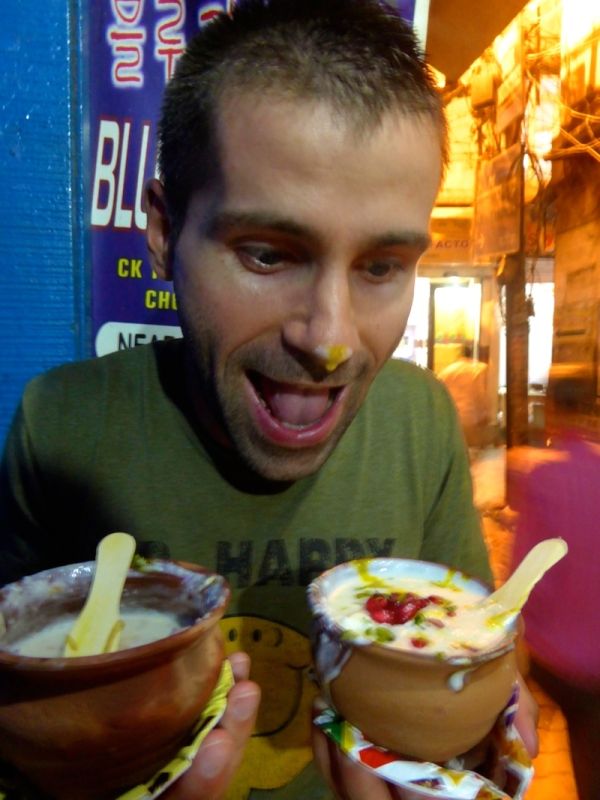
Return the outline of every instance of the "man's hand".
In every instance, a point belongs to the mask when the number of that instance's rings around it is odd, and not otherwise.
[[[400,800],[400,795],[396,788],[382,779],[371,773],[364,767],[352,761],[339,750],[335,743],[313,725],[312,730],[312,742],[315,761],[319,769],[338,800]]]
[[[333,741],[312,725],[313,750],[316,763],[338,800],[392,800],[400,797],[393,785],[374,775],[357,763],[353,762],[340,751]],[[519,689],[519,704],[515,719],[515,725],[531,758],[537,757],[539,747],[537,731],[537,725],[539,714],[537,704],[521,675],[518,675]]]
[[[190,768],[164,795],[165,800],[218,800],[222,798],[241,760],[245,746],[253,730],[260,699],[260,690],[258,685],[248,680],[250,661],[246,653],[233,653],[230,660],[236,682],[228,696],[227,708],[218,726],[208,734],[201,746]]]
[[[539,715],[539,710],[536,702],[521,675],[518,675],[519,689],[519,700],[518,709],[515,718],[515,725],[531,758],[535,758],[538,754],[539,750],[539,744],[537,730],[537,726]]]

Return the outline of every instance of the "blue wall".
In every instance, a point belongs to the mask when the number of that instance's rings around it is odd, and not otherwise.
[[[2,262],[0,266],[0,446],[26,380],[50,366],[87,355],[87,311],[81,216],[80,155],[81,123],[79,68],[81,10],[79,0],[21,0],[0,5],[0,248]]]

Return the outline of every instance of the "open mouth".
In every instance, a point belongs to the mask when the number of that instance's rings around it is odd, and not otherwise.
[[[301,431],[318,424],[325,418],[341,392],[341,387],[304,387],[293,384],[276,382],[259,373],[249,372],[248,377],[261,405],[278,424],[292,431]]]
[[[246,376],[250,411],[257,430],[264,439],[279,447],[295,450],[322,446],[327,442],[335,431],[342,418],[347,404],[345,400],[349,389],[349,385],[334,387],[330,386],[304,385],[276,381],[257,372],[248,372]]]

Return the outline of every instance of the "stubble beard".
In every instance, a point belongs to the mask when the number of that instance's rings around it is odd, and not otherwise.
[[[289,483],[310,476],[320,469],[335,449],[360,408],[370,384],[366,376],[366,367],[353,368],[353,379],[349,380],[348,393],[344,400],[345,409],[339,422],[328,438],[317,446],[304,448],[286,448],[269,441],[256,429],[247,406],[247,390],[244,384],[249,369],[290,381],[306,379],[306,371],[289,356],[268,354],[263,350],[241,354],[227,363],[225,375],[219,380],[210,348],[188,339],[188,371],[191,377],[191,397],[201,426],[211,439],[237,457],[241,467],[263,480],[274,483]]]

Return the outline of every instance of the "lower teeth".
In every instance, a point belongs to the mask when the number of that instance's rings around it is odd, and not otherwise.
[[[300,424],[290,423],[279,419],[275,417],[280,424],[284,427],[288,429],[295,430],[302,430],[315,423],[312,422],[304,424]]]

